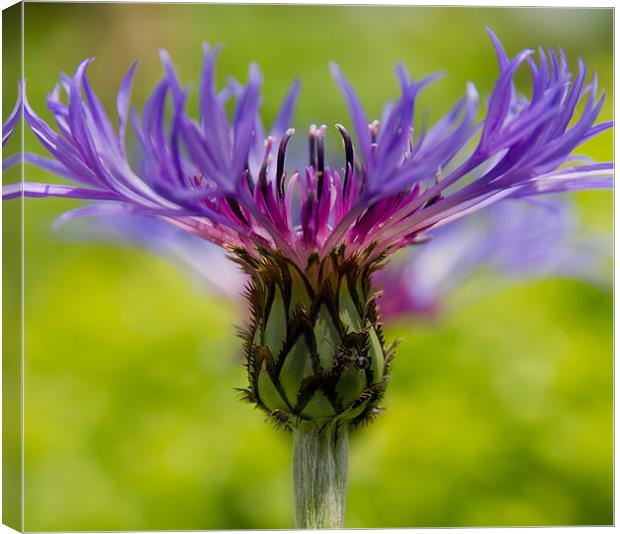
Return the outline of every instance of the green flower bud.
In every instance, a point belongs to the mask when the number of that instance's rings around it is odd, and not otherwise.
[[[235,259],[252,278],[246,294],[252,314],[251,324],[244,332],[246,362],[250,386],[243,390],[244,397],[272,416],[279,423],[293,428],[305,421],[359,423],[367,420],[376,413],[386,385],[392,350],[385,348],[380,324],[377,320],[374,295],[371,284],[371,274],[379,262],[362,261],[359,257],[345,258],[341,249],[321,260],[314,254],[303,271],[293,262],[273,251],[263,252],[260,260],[235,250]]]

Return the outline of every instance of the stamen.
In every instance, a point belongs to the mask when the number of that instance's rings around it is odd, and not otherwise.
[[[267,170],[270,160],[270,156],[273,145],[275,141],[274,137],[270,136],[265,140],[265,152],[261,168],[259,173],[258,184],[261,192],[264,198],[267,198],[268,187],[267,180]]]
[[[225,197],[230,207],[234,213],[242,223],[249,227],[250,225],[246,218],[243,214],[239,205],[235,198],[229,195]]]
[[[254,193],[254,182],[250,172],[249,165],[249,161],[247,157],[246,158],[244,164],[244,168],[245,178],[247,182],[249,189],[252,194]]]
[[[423,210],[433,205],[444,198],[441,192],[431,198],[423,205]],[[440,165],[437,170],[434,177],[434,181],[435,187],[439,182],[442,175],[442,169]]]
[[[353,169],[354,159],[353,152],[353,148],[352,141],[350,135],[346,129],[340,124],[336,124],[336,127],[340,133],[343,139],[345,147],[345,173],[343,187],[343,196],[346,192],[347,186],[350,175]]]
[[[278,186],[278,194],[281,200],[284,196],[284,178],[285,180],[284,166],[285,156],[287,145],[290,139],[295,132],[293,128],[287,130],[282,139],[279,146],[277,160],[276,178]]]
[[[322,125],[317,134],[317,163],[316,170],[318,177],[317,195],[317,199],[319,203],[321,202],[324,179],[324,137],[326,126]]]
[[[303,238],[306,243],[312,243],[314,239],[314,235],[313,228],[311,228],[312,218],[314,199],[314,194],[311,189],[308,193],[307,199],[301,214],[301,222]]]
[[[433,205],[439,201],[443,199],[443,197],[441,194],[437,194],[431,198],[424,204],[423,209],[425,209]]]
[[[246,175],[246,179],[248,186],[249,189],[252,195],[254,194],[254,183],[250,174],[249,170],[247,170],[245,174]]]
[[[317,155],[316,140],[318,130],[316,124],[311,124],[309,131],[309,165],[316,169],[318,165],[317,159]]]

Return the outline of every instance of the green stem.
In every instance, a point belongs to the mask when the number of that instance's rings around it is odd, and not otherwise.
[[[296,523],[298,529],[343,528],[347,485],[348,459],[348,431],[347,424],[332,424],[321,430],[310,422],[305,428],[297,428],[293,430],[294,447],[293,454],[293,469]]]

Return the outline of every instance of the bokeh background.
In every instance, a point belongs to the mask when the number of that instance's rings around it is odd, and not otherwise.
[[[49,228],[57,215],[77,204],[65,200],[28,201],[25,207],[25,527],[28,531],[288,528],[293,524],[290,464],[290,436],[264,423],[263,416],[238,400],[233,388],[245,385],[234,326],[241,319],[238,307],[200,290],[179,269],[147,252],[115,244],[76,243]],[[610,283],[595,287],[579,281],[548,279],[515,285],[477,298],[451,299],[442,318],[429,323],[407,320],[387,328],[388,339],[402,337],[382,418],[352,436],[347,527],[477,526],[607,524],[612,523],[612,296]],[[511,54],[531,45],[564,46],[573,67],[580,54],[612,97],[612,10],[105,4],[25,3],[25,65],[30,103],[46,119],[44,100],[62,72],[71,73],[83,57],[97,57],[88,74],[110,112],[121,77],[134,59],[141,59],[133,91],[135,104],[141,105],[162,73],[157,52],[160,47],[170,51],[183,81],[197,86],[202,42],[225,43],[218,73],[244,79],[249,61],[258,61],[266,78],[263,112],[270,121],[292,78],[300,76],[303,86],[294,126],[302,133],[310,122],[349,123],[344,103],[327,70],[328,60],[339,61],[372,115],[379,115],[382,102],[398,92],[392,71],[395,61],[404,59],[415,77],[442,69],[449,75],[424,93],[419,110],[429,106],[431,119],[440,115],[462,94],[467,80],[473,80],[482,94],[488,93],[498,69],[484,26],[494,27]],[[612,231],[612,193],[590,192],[574,196],[584,221],[604,231]],[[586,145],[585,152],[598,159],[612,158],[612,133],[607,133]],[[19,244],[18,227],[4,223],[5,271],[15,274],[15,262],[5,253]],[[15,83],[5,75],[3,105],[7,111],[15,101]],[[7,275],[4,290],[11,302],[18,302],[19,285]],[[5,72],[19,72],[19,55],[5,54]],[[5,332],[19,329],[19,313],[5,314]],[[26,180],[48,179],[40,170],[26,168]],[[31,134],[25,134],[26,149],[41,152]],[[611,119],[613,98],[608,98],[601,116]],[[16,204],[4,207],[6,216],[16,221]],[[18,37],[17,19],[4,30]],[[19,149],[17,137],[6,150]]]

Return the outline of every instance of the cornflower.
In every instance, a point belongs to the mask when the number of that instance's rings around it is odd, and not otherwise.
[[[571,155],[578,146],[611,126],[611,122],[595,124],[605,96],[599,96],[596,75],[588,85],[583,61],[573,76],[563,51],[525,50],[510,58],[493,32],[489,32],[500,68],[482,120],[478,120],[479,97],[472,82],[450,112],[427,129],[414,130],[414,112],[418,94],[438,76],[412,79],[402,63],[395,68],[401,96],[385,106],[381,121],[369,121],[358,97],[336,64],[330,66],[349,108],[356,142],[341,123],[336,125],[344,146],[345,167],[332,166],[325,159],[326,126],[310,126],[308,165],[294,171],[286,168],[287,145],[295,132],[289,127],[299,86],[294,82],[267,136],[259,114],[262,77],[258,66],[251,64],[246,85],[232,83],[219,92],[215,88],[215,64],[220,48],[205,47],[200,83],[198,120],[190,117],[185,108],[188,92],[180,83],[167,52],[160,52],[165,72],[140,114],[129,111],[130,90],[137,64],[132,65],[121,84],[117,99],[118,127],[114,127],[89,82],[86,70],[93,59],[83,60],[72,77],[63,76],[46,101],[57,125],[56,131],[38,116],[24,95],[24,118],[51,158],[24,153],[24,160],[75,182],[75,186],[26,182],[3,187],[4,197],[67,197],[91,201],[88,205],[63,214],[58,222],[91,215],[152,217],[224,248],[250,279],[245,292],[251,316],[243,335],[249,383],[242,396],[265,412],[270,419],[294,433],[293,465],[297,524],[301,528],[342,527],[346,491],[348,427],[370,421],[376,415],[389,378],[393,347],[385,342],[377,310],[377,288],[372,279],[397,250],[427,241],[433,230],[506,199],[526,199],[543,194],[612,187],[612,164],[589,162]],[[514,75],[523,64],[530,69],[532,90],[529,99],[515,90]],[[130,123],[140,146],[139,165],[133,165],[124,141]],[[169,126],[164,117],[168,100],[173,111]],[[232,101],[231,117],[225,107]]]

